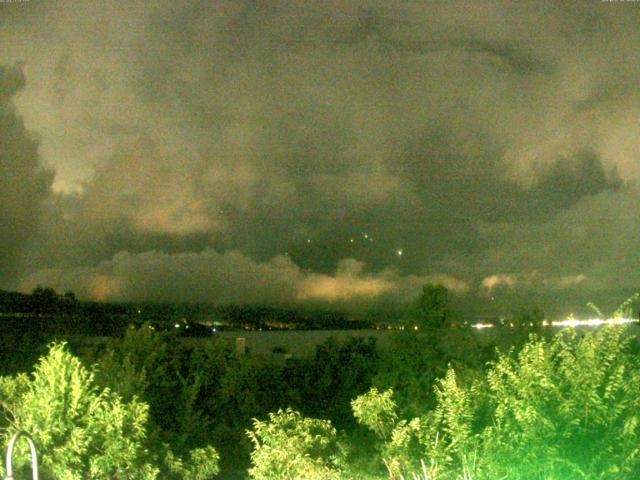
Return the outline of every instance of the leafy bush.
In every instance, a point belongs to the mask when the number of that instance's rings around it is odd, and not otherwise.
[[[173,455],[167,450],[151,451],[147,436],[148,406],[136,398],[126,401],[109,389],[100,389],[94,379],[94,372],[86,369],[79,360],[67,351],[64,344],[55,344],[50,347],[48,355],[40,359],[31,378],[25,374],[0,378],[0,405],[8,421],[0,433],[4,445],[17,429],[30,432],[39,448],[42,477],[60,480],[105,479],[157,479],[161,473],[160,464]],[[161,478],[194,478],[195,472],[202,470],[211,476],[217,472],[218,457],[214,450],[210,448],[203,451],[193,451],[189,468],[173,469]],[[17,468],[29,462],[26,449],[20,448],[15,460]]]
[[[490,346],[482,346],[473,332],[466,328],[447,328],[433,331],[426,334],[410,332],[394,333],[390,347],[382,352],[377,373],[373,379],[373,385],[383,391],[391,388],[394,392],[394,399],[403,415],[410,417],[419,417],[434,409],[436,404],[436,397],[434,387],[438,379],[445,376],[450,365],[455,368],[459,378],[468,384],[483,374],[486,362],[495,357],[495,349]]]
[[[458,385],[454,371],[450,369],[445,377],[436,384],[437,407],[426,415],[408,420],[400,419],[391,389],[380,393],[374,387],[367,393],[356,398],[352,403],[354,414],[358,421],[376,433],[380,441],[377,449],[391,479],[397,479],[421,469],[430,478],[450,478],[446,475],[462,472],[466,475],[475,470],[473,459],[469,457],[469,452],[474,450],[475,440],[472,430],[475,410],[472,405],[472,398],[476,388],[465,389]],[[428,469],[423,462],[423,458],[430,458],[430,465]]]
[[[366,426],[382,439],[387,439],[391,434],[397,422],[397,407],[395,402],[392,397],[394,391],[391,389],[381,393],[374,387],[368,392],[359,396],[351,402],[354,415],[357,421],[361,424]]]
[[[627,328],[607,327],[579,336],[574,330],[565,330],[548,341],[532,336],[519,353],[501,354],[484,377],[470,384],[460,383],[452,369],[435,385],[436,407],[425,415],[401,421],[391,390],[381,393],[374,389],[353,401],[354,416],[378,435],[379,441],[377,449],[392,478],[409,477],[411,473],[421,471],[430,478],[447,479],[469,478],[522,480],[607,479],[638,479],[640,471],[640,363],[630,347],[632,339]]]
[[[209,480],[219,473],[219,456],[215,448],[209,446],[195,449],[189,452],[188,461],[185,463],[181,458],[176,456],[168,449],[164,459],[164,464],[166,472],[162,478],[170,478],[194,480]]]
[[[283,379],[290,388],[291,405],[306,416],[328,418],[336,427],[351,429],[354,425],[350,402],[354,397],[367,391],[371,385],[379,363],[379,358],[375,338],[349,337],[341,341],[331,337],[316,346],[315,358],[293,359],[287,362],[282,373]]]
[[[612,314],[613,318],[633,318],[638,319],[640,312],[640,292],[636,292],[620,304]],[[602,311],[598,306],[591,302],[587,302],[587,306],[593,310],[597,314],[598,318],[606,318]]]
[[[489,372],[487,380],[489,388],[488,401],[491,407],[493,422],[483,433],[483,459],[492,475],[506,475],[511,479],[543,478],[547,479],[586,478],[614,479],[637,478],[640,473],[639,450],[640,372],[638,360],[630,351],[630,339],[628,329],[608,327],[578,338],[575,331],[564,331],[548,343],[534,338],[516,355],[502,355]]]
[[[371,430],[378,438],[380,442],[377,448],[379,454],[391,478],[399,478],[408,467],[413,464],[412,458],[420,458],[424,451],[420,442],[422,430],[420,420],[416,418],[409,422],[398,419],[397,406],[393,398],[393,389],[381,392],[374,387],[368,392],[356,398],[352,403],[353,412],[358,422]]]
[[[286,411],[280,410],[276,413],[270,413],[268,422],[254,420],[254,429],[247,433],[255,446],[251,455],[252,466],[249,470],[250,477],[257,480],[280,480],[285,479],[328,480],[341,478],[338,463],[340,448],[336,431],[330,421],[306,418],[298,412],[288,409]]]
[[[149,428],[155,439],[162,443],[170,443],[175,453],[187,455],[193,447],[203,447],[212,442],[212,430],[215,424],[210,414],[216,406],[215,402],[219,395],[218,387],[225,372],[231,352],[217,343],[204,343],[199,346],[186,346],[177,340],[175,333],[158,333],[145,326],[138,329],[128,329],[123,338],[112,340],[99,360],[99,367],[95,374],[99,384],[116,392],[126,400],[138,397],[149,405],[150,423]]]
[[[348,408],[351,397],[369,387],[362,373],[374,361],[375,348],[368,342],[348,341],[340,345],[333,343],[321,360],[316,359],[288,361],[284,365],[271,359],[250,355],[236,356],[226,343],[219,341],[184,341],[177,339],[174,332],[161,333],[146,327],[127,330],[123,339],[113,339],[100,361],[97,377],[101,384],[111,388],[129,399],[136,395],[150,405],[150,430],[160,443],[169,443],[176,454],[187,457],[190,450],[212,444],[220,453],[223,476],[248,468],[253,445],[245,433],[252,425],[252,419],[266,417],[268,413],[287,406],[306,407],[304,414],[310,416],[317,412],[324,412],[333,420],[336,406],[346,403],[349,420],[353,421]]]
[[[640,303],[640,293],[638,292],[628,298],[623,302],[619,306],[613,314],[614,318],[638,318]]]
[[[10,425],[1,433],[4,445],[17,428],[31,433],[42,454],[41,462],[44,475],[66,480],[89,478],[128,478],[155,479],[159,472],[144,444],[148,406],[135,400],[125,403],[109,390],[99,390],[94,383],[94,374],[83,367],[79,360],[66,351],[62,343],[51,347],[48,355],[40,360],[31,379],[25,374],[0,378],[0,396],[4,413],[8,416]],[[28,458],[23,453],[17,457],[17,465],[23,465]]]

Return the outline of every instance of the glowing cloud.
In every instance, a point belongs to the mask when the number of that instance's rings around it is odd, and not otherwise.
[[[517,282],[516,278],[512,275],[500,274],[495,274],[490,276],[483,279],[481,283],[481,286],[489,291],[490,291],[499,286],[503,285],[511,288],[515,286]]]

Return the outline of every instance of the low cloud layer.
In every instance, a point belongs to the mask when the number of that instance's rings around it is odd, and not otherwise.
[[[636,86],[640,77],[640,7],[630,2],[393,2],[383,1],[277,2],[146,2],[135,0],[124,5],[82,1],[0,4],[1,65],[22,62],[26,80],[1,89],[17,105],[10,117],[39,135],[40,164],[56,170],[52,194],[47,196],[47,177],[40,176],[35,142],[20,148],[35,195],[7,194],[11,211],[31,205],[32,213],[46,196],[46,211],[32,236],[2,232],[7,265],[18,262],[20,276],[3,274],[2,285],[28,288],[36,281],[70,286],[90,298],[144,299],[218,298],[232,301],[351,304],[382,299],[394,302],[416,293],[416,284],[427,279],[447,279],[459,294],[485,296],[487,289],[535,299],[536,293],[583,289],[585,293],[635,287],[640,281],[631,266],[639,249],[635,229],[640,173],[640,99]],[[35,213],[28,214],[24,225],[35,226]],[[225,286],[224,274],[236,279]]]
[[[154,251],[133,255],[124,251],[92,267],[78,267],[70,269],[45,269],[24,278],[20,287],[27,291],[38,285],[49,285],[61,291],[72,290],[82,297],[105,301],[149,301],[206,302],[218,304],[232,304],[263,303],[288,306],[302,306],[312,304],[322,307],[329,306],[342,309],[364,308],[372,304],[389,302],[393,305],[406,304],[415,299],[424,284],[444,284],[455,294],[466,294],[470,288],[463,280],[444,276],[400,276],[397,271],[389,269],[374,273],[364,273],[364,264],[353,259],[343,260],[332,274],[319,274],[302,270],[286,256],[279,256],[265,262],[257,263],[238,251],[230,251],[222,255],[208,248],[200,253],[168,254]]]

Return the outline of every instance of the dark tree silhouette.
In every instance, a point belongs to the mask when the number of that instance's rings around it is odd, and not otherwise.
[[[421,316],[420,320],[424,327],[431,329],[444,327],[450,322],[450,314],[448,306],[449,298],[449,293],[446,287],[439,285],[428,284],[423,286],[422,292],[418,300],[419,307]]]
[[[34,311],[38,313],[50,313],[57,309],[59,302],[58,296],[54,289],[50,287],[45,287],[38,285],[32,292],[32,299],[34,306]]]

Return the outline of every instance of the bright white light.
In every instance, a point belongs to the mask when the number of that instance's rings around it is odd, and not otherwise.
[[[555,321],[551,323],[553,326],[560,327],[594,326],[605,325],[619,325],[633,323],[638,321],[637,319],[627,318],[618,318],[602,319],[596,318],[581,320],[570,318],[568,319],[559,321]]]
[[[546,320],[542,321],[542,326],[546,327],[550,326],[557,327],[570,327],[589,326],[612,325],[620,325],[632,323],[636,323],[640,320],[631,318],[619,318],[601,319],[597,318],[585,319],[582,320],[573,318],[568,318],[564,320],[550,322]],[[496,325],[489,323],[478,323],[471,325],[477,329],[492,328]],[[508,325],[513,328],[515,324],[511,323]]]
[[[473,325],[476,329],[493,328],[494,326],[493,324],[489,323],[478,323]]]
[[[180,328],[180,324],[175,324],[174,327],[176,328]]]
[[[398,256],[402,256],[403,254],[403,249],[398,249],[396,253],[397,253]]]

